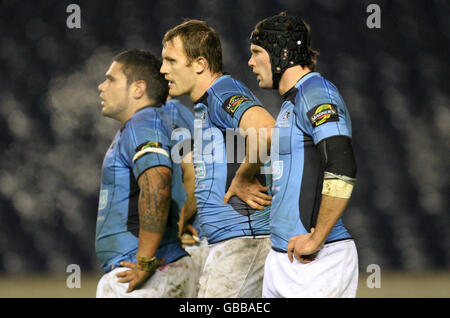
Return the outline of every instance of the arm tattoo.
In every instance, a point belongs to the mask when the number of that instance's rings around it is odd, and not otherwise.
[[[140,189],[139,202],[139,212],[140,230],[162,234],[164,233],[171,204],[171,190],[172,174],[170,168],[159,166],[157,167],[151,168],[144,172],[144,174],[140,176],[138,181]]]

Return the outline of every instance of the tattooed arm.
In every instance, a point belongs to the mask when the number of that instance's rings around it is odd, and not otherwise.
[[[138,209],[139,209],[139,221],[140,225],[139,238],[139,243],[137,257],[145,257],[150,258],[154,256],[161,240],[165,229],[169,212],[171,200],[171,190],[172,172],[168,167],[162,166],[157,166],[147,170],[139,177],[138,182],[140,190]],[[123,277],[119,282],[125,283],[130,282],[127,292],[130,292],[143,284],[153,274],[139,269],[135,263],[123,262],[120,265],[132,268],[131,270],[122,272],[116,276]]]
[[[139,246],[137,256],[152,257],[154,256],[161,240],[165,229],[169,212],[171,200],[171,188],[172,174],[170,168],[163,166],[157,166],[146,171],[139,177],[138,184],[140,189],[139,202],[139,221],[140,225],[139,238]]]

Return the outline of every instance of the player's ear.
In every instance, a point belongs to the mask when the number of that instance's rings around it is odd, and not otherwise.
[[[131,92],[132,96],[136,99],[139,99],[143,97],[146,93],[147,84],[146,83],[144,80],[139,80],[132,83]]]
[[[200,74],[204,72],[208,67],[208,62],[204,57],[200,56],[193,62],[194,70],[197,74]]]

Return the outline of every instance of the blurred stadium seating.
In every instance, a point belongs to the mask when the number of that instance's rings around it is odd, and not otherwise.
[[[276,93],[259,90],[247,62],[249,56],[248,37],[254,25],[262,18],[284,11],[304,17],[312,27],[312,46],[320,51],[318,70],[340,89],[352,116],[354,143],[358,164],[358,179],[355,192],[343,220],[356,239],[361,270],[372,264],[379,264],[382,269],[413,271],[450,269],[449,167],[450,113],[449,77],[450,27],[450,5],[449,1],[311,1],[180,1],[80,1],[82,24],[80,29],[68,29],[66,7],[74,1],[24,1],[2,0],[0,6],[0,124],[2,131],[0,144],[0,273],[12,274],[35,273],[64,273],[68,264],[79,264],[83,271],[99,272],[99,266],[94,249],[94,242],[100,170],[104,154],[118,126],[114,121],[101,117],[97,88],[114,54],[129,48],[140,47],[159,53],[161,38],[167,30],[187,17],[207,20],[221,35],[225,69],[250,86],[272,114],[276,114],[280,103]],[[382,29],[369,29],[366,25],[366,6],[372,2],[381,6]]]

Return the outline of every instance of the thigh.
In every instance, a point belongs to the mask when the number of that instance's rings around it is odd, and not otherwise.
[[[266,258],[264,270],[263,284],[262,289],[262,297],[265,298],[278,298],[281,297],[277,294],[272,273],[277,270],[276,261],[276,253],[279,253],[272,250],[268,253],[268,254]]]
[[[207,244],[208,243],[203,243],[199,246],[197,246],[191,247],[186,249],[191,256],[192,262],[193,262],[194,270],[191,272],[194,272],[196,276],[196,280],[195,285],[196,290],[193,296],[191,297],[197,297],[199,290],[199,279],[203,271],[204,266],[208,255],[209,253],[209,248]]]
[[[202,240],[198,245],[189,246],[185,247],[186,251],[190,254],[195,266],[197,267],[200,273],[204,270],[203,269],[207,257],[209,252],[209,248],[206,240]]]
[[[159,267],[150,279],[145,282],[140,288],[128,293],[126,292],[129,285],[128,283],[120,283],[116,277],[117,273],[130,269],[123,267],[117,268],[102,277],[97,288],[97,297],[118,298],[146,298],[195,297],[195,290],[198,277],[196,273],[190,256],[185,256],[175,262]]]
[[[348,245],[348,253],[345,259],[343,277],[341,285],[339,297],[346,298],[355,298],[356,296],[358,284],[359,274],[358,256],[356,246],[353,240]]]
[[[190,256],[185,256],[173,263],[168,264],[158,269],[156,274],[159,274],[153,281],[149,282],[152,288],[158,288],[160,285],[164,287],[158,297],[171,298],[191,298],[196,297],[199,273],[193,260]]]
[[[355,276],[346,274],[350,272],[354,274],[353,268],[351,271],[348,267],[354,257],[353,249],[354,245],[353,240],[346,240],[325,245],[313,262],[305,264],[295,259],[291,264],[286,253],[276,253],[275,261],[273,261],[269,269],[271,274],[273,285],[273,289],[282,297],[294,298],[311,297],[323,298],[326,297],[341,297],[349,284],[348,279]],[[349,285],[354,287],[354,284]]]
[[[242,287],[237,297],[252,298],[261,298],[262,296],[263,281],[265,270],[265,264],[266,260],[271,248],[270,238],[261,238],[257,239],[258,244],[253,250],[254,255],[248,254],[249,258],[251,255],[253,258],[252,262],[249,266],[249,270]]]
[[[97,291],[96,296],[98,298],[115,298],[134,297],[130,295],[132,294],[127,294],[126,291],[128,288],[128,283],[118,283],[119,278],[115,276],[122,271],[128,270],[128,268],[123,267],[119,267],[103,275],[97,287]]]
[[[109,276],[108,273],[102,276],[98,283],[96,291],[96,298],[110,298],[115,297],[110,287],[108,279]]]
[[[217,297],[229,298],[238,297],[261,297],[262,281],[264,261],[268,251],[266,247],[268,243],[268,239],[235,238],[212,246],[210,248],[200,280],[200,285],[198,297],[212,298]]]

